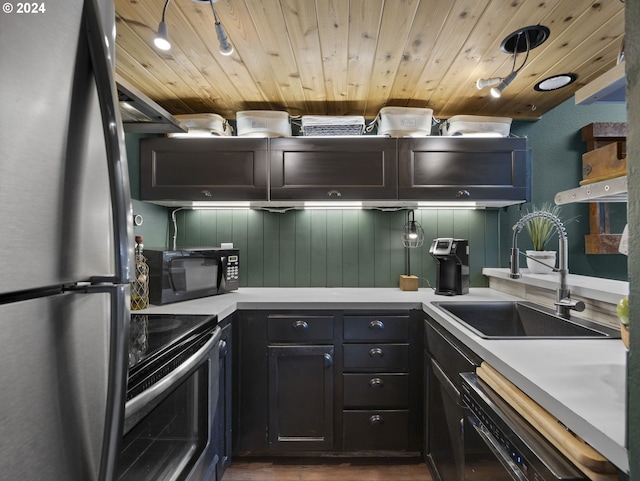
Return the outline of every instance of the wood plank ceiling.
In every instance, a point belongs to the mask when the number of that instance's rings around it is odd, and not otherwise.
[[[241,110],[285,110],[291,115],[361,115],[372,119],[383,106],[430,107],[439,119],[461,114],[501,116],[516,118],[537,118],[574,95],[576,90],[616,65],[624,34],[624,3],[620,0],[221,0],[215,3],[216,12],[235,50],[231,56],[220,55],[210,3],[190,0],[171,0],[165,17],[172,49],[165,52],[155,49],[153,41],[166,0],[115,0],[117,33],[117,73],[173,114],[216,113],[230,120]],[[551,29],[547,42],[531,51],[523,68],[499,99],[492,98],[488,88],[478,90],[475,85],[477,78],[507,77],[514,63],[513,56],[500,50],[501,41],[514,31],[538,23]],[[533,87],[539,80],[561,73],[577,73],[577,83],[551,92],[537,92]],[[520,66],[526,54],[518,54],[515,63]]]

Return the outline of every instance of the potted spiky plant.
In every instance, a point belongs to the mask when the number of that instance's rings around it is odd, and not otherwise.
[[[556,232],[556,227],[551,219],[547,217],[534,217],[525,223],[526,230],[531,240],[533,249],[526,251],[527,259],[527,266],[531,273],[536,273],[541,274],[553,272],[556,262],[556,250],[546,250],[548,241],[553,237]],[[545,212],[550,214],[564,224],[576,219],[572,218],[566,221],[562,221],[561,216],[561,207],[545,201],[540,207],[532,206],[532,210],[526,214],[534,212]]]

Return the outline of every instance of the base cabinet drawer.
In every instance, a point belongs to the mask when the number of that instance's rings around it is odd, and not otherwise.
[[[343,414],[343,444],[345,450],[408,450],[408,426],[409,414],[408,410],[367,410],[363,411],[345,410]]]
[[[408,341],[409,337],[409,316],[383,316],[345,316],[344,321],[344,339],[350,341],[388,342],[399,341]]]
[[[271,342],[310,342],[325,341],[333,343],[334,333],[333,325],[334,321],[334,316],[310,315],[291,315],[279,314],[268,316],[268,340]]]
[[[391,374],[382,374],[344,373],[343,380],[344,406],[348,408],[407,408],[409,396],[409,375],[405,373]]]
[[[409,345],[405,343],[393,344],[384,344],[346,344],[343,346],[344,352],[344,366],[345,370],[373,370],[383,372],[387,371],[392,372],[404,372],[408,370],[409,349]]]

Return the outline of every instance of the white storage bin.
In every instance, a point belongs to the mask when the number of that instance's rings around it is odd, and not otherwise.
[[[393,137],[406,137],[427,136],[431,134],[432,118],[433,110],[428,108],[394,107],[383,107],[378,114],[378,129],[377,133],[380,135],[387,135]]]
[[[304,115],[301,120],[302,122],[302,132],[304,136],[325,136],[362,135],[365,127],[365,120],[363,116],[322,116]]]
[[[233,134],[233,129],[225,119],[219,115],[215,114],[183,114],[173,116],[181,123],[183,127],[187,129],[187,133],[170,133],[166,136],[173,137],[200,137],[223,136],[229,136]]]
[[[236,113],[237,129],[237,135],[248,137],[290,137],[292,133],[289,114],[284,111],[253,110],[255,111],[240,111]]]
[[[487,137],[507,137],[509,136],[512,119],[503,117],[476,116],[468,115],[457,115],[441,123],[441,134],[447,136],[458,136],[462,135],[466,136]]]

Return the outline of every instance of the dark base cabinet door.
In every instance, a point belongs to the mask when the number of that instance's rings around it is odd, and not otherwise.
[[[268,144],[267,139],[224,138],[188,139],[153,138],[141,140],[141,160],[140,199],[146,201],[268,201],[268,171],[267,160]]]
[[[451,201],[504,201],[523,202],[531,200],[531,168],[530,151],[525,138],[507,138],[503,139],[447,137],[435,137],[420,139],[398,139],[399,180],[399,199]]]
[[[334,446],[334,370],[333,363],[334,347],[325,345],[313,345],[277,346],[271,345],[268,349],[269,377],[269,449],[282,450],[331,450]]]
[[[429,367],[429,408],[427,433],[427,441],[429,448],[428,460],[433,470],[441,481],[463,481],[464,465],[464,451],[462,425],[464,417],[457,389],[447,378],[435,360],[431,359],[431,363]]]

